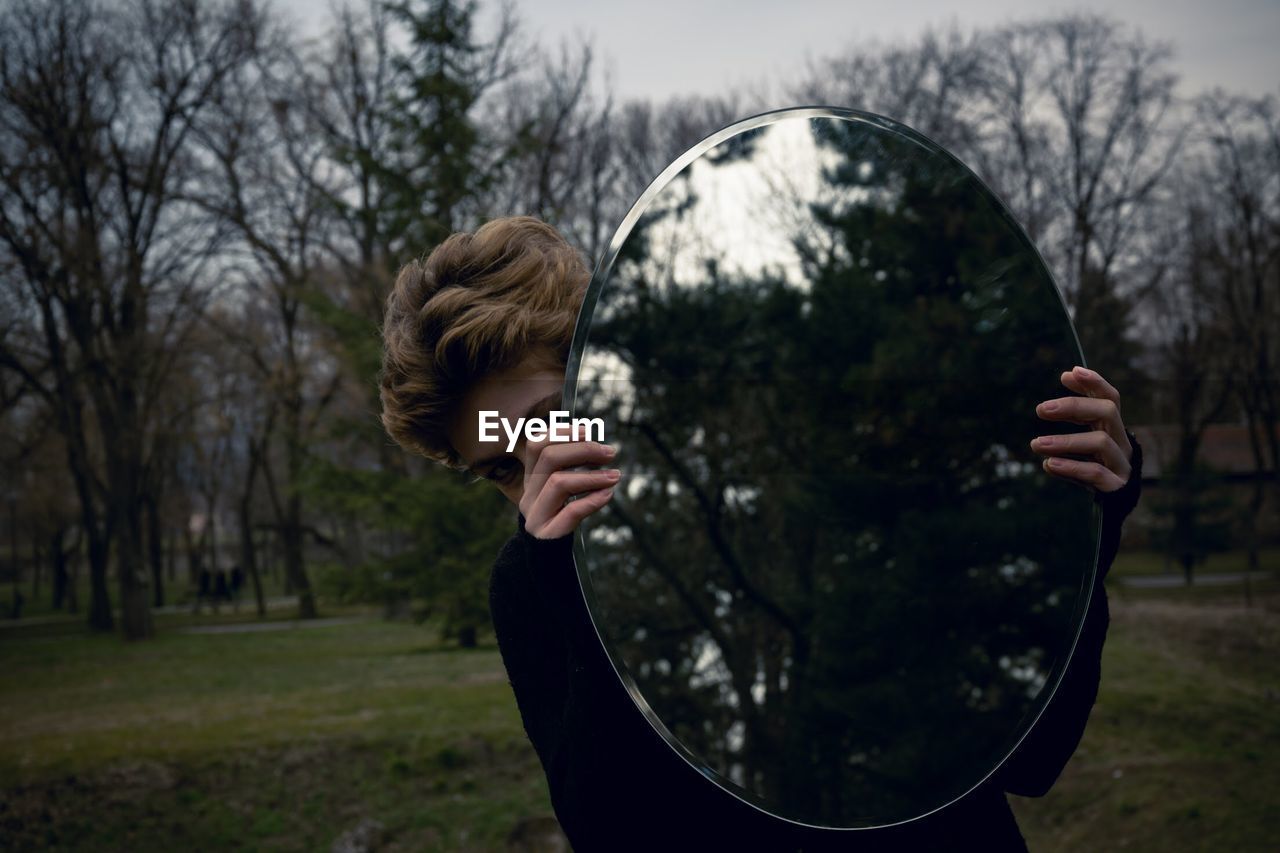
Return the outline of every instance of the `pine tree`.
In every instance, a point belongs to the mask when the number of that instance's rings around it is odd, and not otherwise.
[[[406,28],[411,42],[394,60],[400,86],[390,105],[396,147],[402,159],[388,174],[391,203],[395,213],[391,225],[393,232],[403,234],[405,250],[413,255],[430,249],[463,224],[469,203],[490,183],[482,164],[485,145],[473,116],[477,102],[499,72],[506,52],[501,39],[489,46],[476,41],[473,30],[476,3],[443,0],[403,1],[388,8]]]
[[[342,210],[345,218],[375,218],[378,224],[377,256],[350,267],[363,272],[347,283],[351,291],[373,286],[376,270],[391,271],[410,257],[423,256],[454,231],[473,227],[479,217],[480,197],[493,180],[489,165],[499,142],[487,138],[475,117],[476,105],[486,90],[505,74],[511,22],[504,18],[494,39],[482,44],[473,33],[476,4],[439,0],[406,0],[386,7],[408,40],[393,56],[395,92],[377,107],[390,134],[382,151],[357,151],[342,137],[331,140],[335,160],[366,173],[381,186],[369,195],[377,210]],[[366,464],[313,459],[307,493],[316,506],[339,517],[357,518],[363,528],[386,532],[397,545],[393,553],[367,555],[361,565],[349,565],[330,586],[339,596],[386,602],[389,611],[399,611],[409,598],[418,603],[417,614],[436,619],[443,633],[465,646],[475,646],[477,630],[488,626],[487,587],[489,565],[513,526],[509,506],[492,488],[467,485],[464,476],[432,466],[426,468],[393,450],[375,469]],[[310,295],[309,306],[333,333],[350,369],[375,398],[381,351],[368,309],[383,299],[338,298],[319,290]],[[334,423],[334,433],[361,445],[373,428],[382,447],[388,443],[374,419]]]

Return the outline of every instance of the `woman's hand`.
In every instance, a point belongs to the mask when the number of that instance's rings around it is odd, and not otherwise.
[[[609,501],[620,478],[619,469],[569,470],[579,466],[602,465],[612,460],[616,452],[610,446],[593,441],[552,442],[544,441],[526,442],[525,473],[519,508],[525,519],[525,530],[537,539],[557,539],[573,532],[582,520],[605,506]]]
[[[1131,472],[1132,449],[1121,418],[1119,392],[1097,372],[1078,366],[1062,374],[1061,381],[1068,390],[1085,395],[1059,398],[1039,403],[1036,414],[1044,420],[1061,421],[1091,426],[1090,431],[1065,435],[1045,435],[1032,440],[1031,447],[1037,453],[1046,457],[1043,464],[1048,473],[1103,492],[1113,492],[1124,486]]]

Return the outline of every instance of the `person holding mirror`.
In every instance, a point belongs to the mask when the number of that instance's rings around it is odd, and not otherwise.
[[[383,426],[403,448],[488,480],[519,510],[517,530],[501,551],[491,573],[490,603],[495,633],[526,731],[546,775],[555,812],[571,844],[579,851],[665,848],[779,850],[1026,849],[1005,795],[1040,796],[1048,791],[1078,744],[1096,695],[1108,615],[1102,580],[1118,549],[1121,522],[1138,501],[1142,450],[1122,422],[1119,392],[1098,373],[1077,366],[1060,375],[1068,395],[1042,402],[1035,412],[1043,421],[1089,427],[1068,435],[1046,435],[1031,442],[1047,473],[1092,489],[1103,509],[1102,545],[1088,616],[1061,685],[1037,724],[1001,769],[964,798],[918,820],[876,829],[838,830],[802,826],[772,817],[708,782],[661,738],[638,710],[602,648],[578,585],[571,540],[581,521],[609,504],[626,473],[610,466],[615,453],[606,443],[519,441],[514,447],[478,441],[478,413],[493,410],[509,420],[542,415],[559,407],[573,329],[590,274],[581,256],[550,226],[532,217],[508,217],[450,237],[423,260],[415,260],[400,270],[386,305],[381,393]]]

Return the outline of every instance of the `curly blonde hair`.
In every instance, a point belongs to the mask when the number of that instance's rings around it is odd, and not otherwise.
[[[381,420],[388,433],[400,446],[451,467],[460,468],[464,465],[446,436],[457,404],[472,385],[490,373],[510,368],[532,351],[547,349],[557,354],[562,364],[567,360],[576,318],[590,274],[583,257],[551,226],[534,217],[520,216],[495,219],[472,232],[453,233],[425,258],[411,261],[400,270],[387,301],[382,329],[384,354],[380,379]]]

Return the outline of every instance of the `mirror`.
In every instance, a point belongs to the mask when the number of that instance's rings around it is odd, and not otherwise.
[[[1060,295],[1038,252],[998,199],[958,160],[909,128],[863,112],[805,108],[757,116],[720,131],[681,157],[650,186],[627,216],[595,273],[577,325],[564,396],[575,417],[602,417],[624,478],[610,506],[582,524],[574,555],[593,621],[616,669],[638,706],[671,747],[726,791],[780,818],[809,825],[846,828],[883,826],[920,817],[965,795],[994,771],[1024,737],[1054,692],[1082,623],[1098,545],[1099,516],[1088,492],[1045,475],[1027,443],[1050,426],[1035,418],[1036,403],[1061,394],[1060,372],[1084,361]]]

